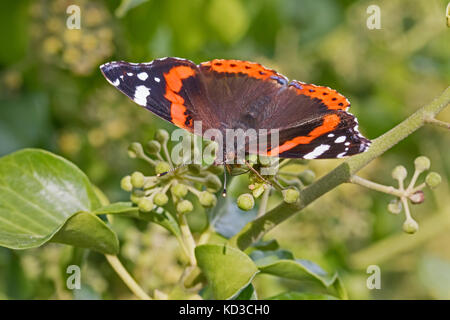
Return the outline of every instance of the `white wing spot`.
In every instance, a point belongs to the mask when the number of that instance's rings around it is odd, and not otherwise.
[[[141,80],[144,81],[148,78],[148,74],[146,72],[142,72],[138,74],[137,73],[137,77]]]
[[[332,138],[332,137],[336,136],[332,133],[331,133],[327,135],[329,136],[328,137]]]
[[[133,73],[132,72],[128,72],[127,75],[129,76],[133,76]]]
[[[348,146],[350,145],[350,142],[347,142],[343,145]]]
[[[113,82],[111,82],[111,84],[117,87],[120,83],[120,81],[118,78]]]
[[[346,152],[343,152],[341,153],[336,156],[337,158],[341,158],[345,156],[346,154]]]
[[[141,85],[136,87],[136,90],[134,94],[134,101],[138,104],[142,106],[146,106],[147,102],[147,98],[150,94],[150,89],[143,85]]]
[[[154,80],[159,83],[160,82],[160,78],[156,77],[154,77]]]
[[[323,144],[317,147],[311,152],[303,156],[305,157],[302,158],[307,159],[314,159],[318,157],[328,150],[329,148],[330,150],[330,145],[325,145]]]
[[[341,143],[345,141],[346,140],[346,136],[342,136],[338,137],[334,142],[337,143]]]

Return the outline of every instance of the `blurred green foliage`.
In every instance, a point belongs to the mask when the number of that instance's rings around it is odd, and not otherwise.
[[[40,147],[60,154],[74,162],[115,201],[127,197],[119,188],[120,177],[135,170],[145,171],[146,167],[128,159],[126,150],[129,142],[150,140],[157,128],[174,129],[171,125],[143,110],[121,95],[103,79],[97,67],[109,60],[149,61],[162,56],[185,57],[197,63],[215,58],[230,58],[257,61],[275,69],[293,79],[332,87],[348,97],[352,104],[351,112],[358,116],[361,131],[370,138],[377,137],[444,90],[450,82],[450,31],[445,24],[445,0],[395,1],[376,1],[381,10],[381,30],[369,30],[366,26],[367,8],[373,1],[257,0],[151,0],[93,1],[81,0],[27,1],[0,1],[0,156],[25,147]],[[427,190],[425,204],[413,209],[422,229],[416,236],[400,235],[402,220],[386,212],[390,197],[350,185],[338,188],[268,235],[299,256],[319,262],[331,270],[338,270],[343,277],[351,298],[437,298],[449,298],[450,250],[448,244],[450,226],[435,223],[430,219],[449,214],[450,136],[442,129],[426,127],[396,146],[364,170],[362,175],[384,184],[393,184],[390,172],[396,164],[404,164],[410,171],[414,157],[424,153],[431,159],[433,170],[442,174],[443,182],[434,192]],[[77,249],[61,245],[49,244],[42,248],[25,251],[16,251],[0,248],[0,299],[43,298],[128,298],[132,296],[99,254],[90,253],[83,267],[82,290],[73,293],[65,289],[65,267]],[[175,239],[158,226],[115,217],[112,223],[121,241],[121,256],[128,268],[145,290],[171,291],[182,272],[182,259]],[[308,282],[288,281],[265,275],[257,278],[255,285],[259,297],[275,296],[287,291],[299,291],[312,285]],[[365,268],[370,264],[380,265],[382,273],[382,290],[367,290]],[[81,30],[66,29],[67,8],[71,3],[81,6]],[[312,161],[310,167],[320,176],[335,166],[338,160]],[[450,122],[449,108],[439,118]]]

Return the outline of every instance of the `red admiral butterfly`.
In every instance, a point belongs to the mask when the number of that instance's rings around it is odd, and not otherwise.
[[[343,95],[327,87],[313,85],[294,80],[290,81],[284,76],[259,64],[246,61],[217,59],[197,65],[188,60],[176,58],[163,58],[147,63],[110,62],[101,66],[101,71],[109,82],[138,104],[145,107],[157,115],[181,128],[193,132],[194,121],[202,121],[203,132],[211,128],[218,129],[225,133],[225,129],[279,129],[279,145],[272,147],[269,144],[263,154],[285,158],[301,158],[310,159],[339,158],[356,154],[366,151],[371,142],[359,133],[357,119],[346,111],[351,104]]]

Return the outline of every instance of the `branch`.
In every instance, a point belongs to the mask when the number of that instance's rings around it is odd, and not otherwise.
[[[450,103],[450,86],[441,95],[429,104],[422,107],[405,120],[389,131],[373,141],[371,146],[368,151],[350,158],[346,160],[330,172],[312,184],[300,191],[300,198],[298,202],[294,204],[288,204],[284,202],[262,216],[249,223],[236,235],[229,240],[230,244],[236,246],[242,250],[246,248],[263,237],[266,233],[282,222],[300,211],[315,200],[336,187],[343,183],[348,182],[353,175],[396,144],[410,135],[432,119]]]

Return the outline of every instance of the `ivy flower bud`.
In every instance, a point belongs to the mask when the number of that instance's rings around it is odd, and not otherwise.
[[[282,191],[284,201],[289,204],[295,203],[299,198],[300,194],[298,190],[291,188],[290,188]]]
[[[206,181],[205,183],[207,188],[209,188],[216,191],[220,189],[222,185],[221,181],[220,180],[216,175],[210,174],[206,177]]]
[[[299,177],[303,184],[307,185],[311,184],[314,180],[316,176],[315,175],[314,171],[308,169],[301,172],[298,177]]]
[[[162,144],[167,143],[167,142],[169,139],[169,134],[166,130],[162,129],[158,129],[155,134],[155,139]]]
[[[434,172],[430,172],[426,177],[425,181],[427,185],[431,188],[435,188],[441,183],[442,179],[440,175],[438,173]]]
[[[133,188],[133,186],[131,182],[131,177],[128,175],[121,179],[120,185],[123,190],[129,192],[131,192]]]
[[[418,231],[419,227],[418,223],[413,219],[411,218],[409,218],[404,222],[403,227],[404,232],[411,234],[412,234]]]
[[[182,198],[186,196],[188,192],[187,186],[185,184],[179,183],[174,185],[171,188],[171,192],[176,196]]]
[[[128,154],[130,158],[136,158],[142,156],[144,153],[143,148],[141,144],[137,142],[133,142],[129,147],[128,150]]]
[[[420,190],[409,196],[410,201],[414,204],[418,204],[423,203],[425,199],[424,192]]]
[[[134,172],[131,176],[131,183],[133,187],[138,188],[142,188],[144,185],[145,180],[145,176],[140,172],[136,171],[138,172]]]
[[[156,174],[161,174],[166,172],[170,170],[171,169],[170,164],[164,161],[158,161],[155,167],[155,170]]]
[[[255,205],[255,201],[252,195],[248,193],[244,193],[246,194],[242,194],[238,197],[237,202],[238,207],[243,210],[246,211],[253,209],[254,205]]]
[[[428,170],[430,167],[430,161],[428,157],[424,156],[420,156],[416,158],[414,162],[415,166],[415,169],[420,172],[422,172]]]
[[[265,184],[258,184],[258,186],[252,190],[252,194],[254,198],[257,198],[263,194],[265,190],[264,185]]]
[[[156,193],[153,199],[153,201],[156,205],[160,206],[164,206],[168,201],[168,197],[165,193],[159,192],[160,193]]]
[[[143,212],[150,212],[153,208],[154,204],[153,203],[150,199],[146,198],[141,198],[138,203],[139,210]]]
[[[217,199],[214,194],[211,193],[207,191],[201,191],[198,198],[201,205],[205,207],[211,207],[216,205]]]
[[[396,166],[392,172],[392,177],[397,180],[403,180],[405,179],[407,175],[407,171],[405,167],[401,165],[397,166]]]
[[[402,210],[402,204],[400,200],[398,199],[392,199],[388,205],[388,211],[392,213],[393,214],[399,214]]]
[[[150,140],[152,141],[147,142],[147,149],[148,153],[154,155],[152,154],[157,154],[161,149],[161,145],[158,141],[154,140]]]
[[[191,202],[187,200],[181,200],[177,205],[177,212],[181,213],[182,214],[190,212],[193,210],[193,206]]]

